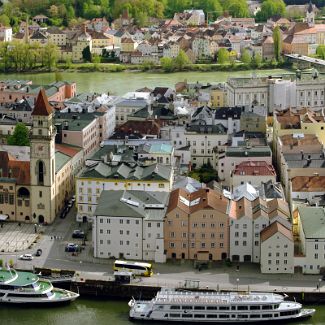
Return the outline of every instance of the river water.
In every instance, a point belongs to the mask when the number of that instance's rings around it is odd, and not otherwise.
[[[93,300],[80,299],[66,306],[46,308],[33,308],[5,306],[0,306],[0,324],[7,325],[124,325],[137,324],[146,325],[154,324],[154,322],[148,322],[136,323],[128,321],[128,307],[127,302],[120,302],[97,300]],[[325,325],[325,311],[324,307],[316,306],[317,311],[313,318],[303,321],[294,322],[289,324],[306,325]]]
[[[275,70],[244,71],[222,72],[181,72],[166,74],[168,73],[134,72],[120,72],[116,73],[92,72],[61,72],[62,79],[68,81],[73,81],[77,82],[77,92],[109,92],[114,95],[122,95],[127,92],[135,90],[146,86],[150,88],[158,86],[163,86],[174,87],[175,83],[186,80],[191,83],[197,82],[208,83],[214,83],[226,81],[228,77],[245,76],[250,76],[254,73],[261,76],[278,75],[289,72],[288,70],[274,69]],[[0,80],[11,79],[32,80],[34,84],[44,85],[55,81],[55,73],[22,74],[0,74]]]

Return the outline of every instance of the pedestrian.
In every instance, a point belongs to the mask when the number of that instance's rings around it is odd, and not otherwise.
[[[51,240],[53,240],[53,237],[51,235]]]

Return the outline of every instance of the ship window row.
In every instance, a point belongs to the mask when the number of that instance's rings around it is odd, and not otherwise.
[[[215,319],[230,319],[228,318],[237,319],[256,319],[265,318],[263,319],[275,318],[279,317],[279,314],[250,314],[252,315],[246,314],[231,315],[229,314],[218,314],[220,315],[214,314],[206,314],[208,315],[202,314],[194,314],[186,313],[182,314],[178,313],[171,313],[170,312],[169,317],[174,318],[199,318],[204,319],[202,318]],[[294,311],[290,312],[285,312],[290,314],[287,315],[293,315],[299,313],[299,310],[298,312]],[[165,318],[167,318],[169,314],[165,314]],[[281,316],[286,316],[284,315],[283,315],[281,312]]]
[[[202,306],[181,306],[174,305],[170,306],[171,311],[172,310],[181,310],[179,309],[186,310],[221,310],[226,311],[231,309],[232,310],[237,310],[241,311],[250,310],[267,310],[278,309],[279,305],[251,305],[253,306],[241,305],[235,306],[231,306],[231,308],[228,306],[206,306],[208,307]]]

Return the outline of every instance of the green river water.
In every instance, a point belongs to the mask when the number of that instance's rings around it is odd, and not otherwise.
[[[66,306],[46,308],[23,308],[8,306],[0,306],[0,324],[7,325],[128,325],[132,324],[151,325],[156,322],[132,322],[128,320],[128,307],[127,302],[118,302],[98,300],[93,300],[80,299]],[[316,306],[317,311],[313,318],[303,321],[293,322],[289,324],[306,325],[325,325],[325,307]]]
[[[272,70],[248,71],[224,72],[181,72],[168,74],[164,73],[138,72],[124,72],[114,73],[92,72],[61,72],[63,80],[77,82],[77,92],[109,92],[115,95],[122,95],[127,92],[135,90],[146,86],[152,88],[158,86],[165,86],[174,87],[175,83],[186,80],[193,83],[198,81],[204,83],[214,83],[226,81],[228,77],[243,76],[252,76],[252,72],[262,76],[279,75],[283,73],[288,73],[288,70],[276,69]],[[4,80],[9,79],[32,80],[34,84],[44,85],[55,81],[55,73],[37,73],[35,74],[0,74],[0,79]]]

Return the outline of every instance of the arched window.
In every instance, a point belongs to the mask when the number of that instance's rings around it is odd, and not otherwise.
[[[43,161],[39,161],[38,164],[38,185],[44,185],[44,174],[45,172],[44,163]]]

